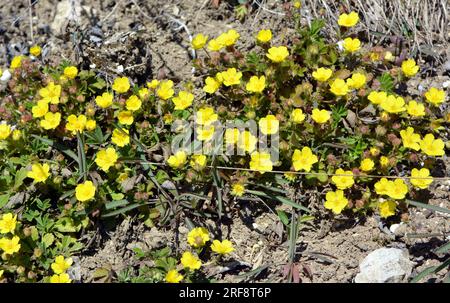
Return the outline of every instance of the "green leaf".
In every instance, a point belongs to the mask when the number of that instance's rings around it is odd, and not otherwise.
[[[246,192],[252,194],[269,199],[278,201],[282,203],[298,209],[301,210],[311,213],[311,210],[284,197],[280,196],[271,195],[264,192],[252,190],[246,190]]]
[[[22,168],[16,173],[15,177],[15,181],[13,189],[14,190],[18,189],[23,183],[24,180],[27,176],[28,171],[24,168]]]
[[[278,216],[283,224],[287,226],[289,225],[289,220],[286,213],[285,212],[281,210],[277,210],[277,212]]]
[[[417,207],[420,207],[428,209],[433,211],[445,213],[450,214],[450,209],[443,208],[438,206],[431,205],[415,201],[406,199],[405,202],[409,204],[411,204]]]
[[[380,88],[384,91],[388,92],[392,92],[392,91],[394,87],[394,81],[388,72],[384,73],[378,78],[378,80],[380,83]]]
[[[435,253],[447,253],[450,249],[450,242],[447,243],[435,250]]]
[[[127,212],[138,207],[142,206],[142,204],[136,203],[130,205],[119,209],[102,215],[101,217],[104,218],[111,217],[126,213]]]
[[[42,238],[42,243],[43,243],[45,248],[46,248],[50,247],[53,243],[55,239],[54,235],[50,233],[45,234]]]
[[[0,208],[1,208],[8,203],[10,196],[10,194],[2,194],[4,195],[0,195]]]
[[[57,149],[68,156],[74,160],[78,163],[78,157],[71,149],[66,146],[62,144],[57,143],[50,139],[45,138],[35,135],[32,134],[31,136],[37,139],[45,144],[55,148]]]

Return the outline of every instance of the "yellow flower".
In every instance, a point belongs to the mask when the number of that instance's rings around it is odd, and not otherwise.
[[[212,94],[216,92],[219,88],[221,84],[221,83],[214,78],[212,77],[207,77],[205,80],[205,86],[203,87],[203,91],[205,91],[207,93]]]
[[[223,240],[222,242],[218,240],[214,240],[211,246],[211,250],[216,253],[223,255],[228,254],[234,251],[234,248],[231,241],[227,240]]]
[[[255,170],[263,174],[263,173],[268,171],[272,171],[273,167],[273,164],[269,153],[261,152],[256,152],[256,151],[251,154],[250,169]]]
[[[49,109],[48,102],[45,101],[47,100],[42,99],[37,102],[37,105],[33,106],[32,109],[32,113],[34,118],[38,118],[42,117],[47,113]]]
[[[374,161],[369,158],[367,158],[362,160],[360,166],[361,170],[367,172],[373,170],[375,164]]]
[[[369,93],[368,98],[369,101],[374,104],[380,104],[384,102],[387,98],[387,93],[382,91],[381,92],[373,91]]]
[[[352,187],[354,183],[353,172],[349,170],[350,171],[345,171],[341,168],[338,168],[335,173],[338,176],[332,176],[332,181],[337,187],[337,188],[342,190],[348,188]]]
[[[85,115],[79,115],[78,117],[74,115],[70,115],[67,119],[66,129],[74,134],[78,133],[76,132],[82,133],[86,127],[87,119]]]
[[[306,116],[305,115],[302,110],[303,109],[294,109],[291,114],[291,120],[295,123],[300,123],[304,121]]]
[[[20,239],[18,236],[13,236],[13,238],[11,239],[5,238],[1,238],[0,241],[0,249],[2,249],[3,250],[5,255],[11,255],[18,252],[20,249],[21,248]]]
[[[147,87],[150,89],[156,89],[160,83],[158,80],[154,79],[150,82],[147,82]]]
[[[140,109],[142,104],[142,101],[135,95],[131,95],[126,101],[126,106],[127,110],[134,111],[136,111]]]
[[[111,166],[115,165],[116,161],[117,163],[118,155],[114,148],[110,147],[105,150],[101,150],[97,153],[96,157],[95,162],[103,171],[107,172]]]
[[[202,264],[200,259],[191,253],[187,251],[182,254],[181,263],[182,264],[184,268],[188,268],[190,270],[199,270]]]
[[[312,76],[315,77],[313,78],[320,82],[324,82],[328,80],[331,76],[332,75],[332,71],[331,69],[320,67],[322,68],[319,68],[315,71],[312,72]]]
[[[278,47],[271,47],[266,55],[270,60],[276,63],[278,63],[282,62],[289,56],[289,52],[286,46],[280,46]]]
[[[394,61],[395,58],[394,57],[392,53],[393,52],[387,51],[385,54],[384,59],[388,61]]]
[[[348,78],[347,81],[347,85],[351,88],[355,89],[359,89],[365,85],[366,81],[366,77],[364,74],[358,73],[354,73],[351,78]]]
[[[113,94],[106,92],[104,92],[101,96],[97,96],[95,99],[97,105],[102,108],[104,109],[110,107],[112,104],[113,98]]]
[[[78,74],[78,69],[74,66],[69,66],[64,69],[64,76],[68,78],[69,79],[74,79]]]
[[[51,264],[51,267],[54,273],[57,274],[61,274],[67,271],[67,269],[69,269],[73,262],[72,258],[69,258],[65,259],[64,256],[60,255],[56,257],[54,263]]]
[[[235,128],[231,129],[226,129],[225,132],[225,143],[229,145],[233,145],[237,143],[240,135],[239,129]]]
[[[258,78],[257,76],[252,76],[246,86],[247,91],[255,93],[260,93],[264,90],[266,85],[265,76],[262,76]]]
[[[87,121],[86,124],[86,128],[88,131],[92,131],[92,130],[96,129],[96,121],[91,119]]]
[[[273,115],[268,115],[265,117],[260,119],[259,121],[259,125],[261,132],[265,135],[272,135],[277,133],[279,129],[279,122],[277,118]]]
[[[161,82],[159,88],[156,93],[162,100],[166,100],[170,98],[174,95],[173,85],[173,81],[171,80],[166,80]]]
[[[325,208],[330,210],[335,214],[340,214],[342,211],[348,204],[348,199],[344,197],[344,192],[341,190],[336,190],[335,192],[331,191],[327,192],[326,196],[326,200],[324,204]]]
[[[133,124],[134,121],[133,114],[131,111],[120,111],[117,116],[118,119],[120,124],[126,125],[130,125]]]
[[[402,139],[403,146],[406,148],[409,148],[417,151],[420,150],[420,144],[421,140],[420,135],[414,132],[414,128],[410,127],[409,126],[406,130],[402,130],[400,131],[400,135]]]
[[[49,171],[50,169],[49,165],[45,163],[43,164],[38,163],[32,165],[31,171],[28,172],[27,175],[28,178],[32,178],[36,183],[40,182],[44,182],[47,180],[50,175]]]
[[[326,110],[320,110],[316,108],[312,110],[312,116],[311,116],[314,121],[320,124],[326,123],[330,118],[331,117],[330,113]]]
[[[187,241],[189,245],[195,248],[203,247],[207,241],[208,242],[210,239],[209,234],[207,229],[203,227],[196,227],[189,232],[187,236]]]
[[[112,89],[118,93],[126,93],[130,88],[130,83],[128,78],[126,77],[120,77],[115,79],[113,85],[112,84]]]
[[[429,187],[429,185],[433,182],[433,178],[431,176],[430,178],[430,173],[428,169],[426,168],[422,168],[419,170],[415,168],[413,168],[411,172],[411,177],[417,177],[415,178],[410,178],[410,181],[412,185],[416,187],[421,189],[425,189]],[[427,178],[429,179],[424,179]]]
[[[206,107],[202,108],[196,112],[196,122],[197,124],[207,126],[213,123],[218,120],[218,115],[214,113],[214,109],[211,107]]]
[[[8,138],[10,135],[12,131],[11,126],[7,124],[3,123],[1,123],[0,126],[0,140],[4,140]]]
[[[392,181],[390,181],[386,178],[380,178],[382,179],[378,181],[374,184],[375,192],[379,195],[388,195],[391,186]]]
[[[12,60],[10,65],[10,69],[13,70],[17,68],[21,67],[22,59],[25,57],[21,55],[17,56],[15,56]]]
[[[358,23],[359,19],[358,13],[357,13],[353,11],[348,14],[344,13],[339,16],[338,23],[339,26],[348,27],[352,27],[356,25]]]
[[[334,94],[338,96],[344,96],[348,93],[349,89],[349,88],[346,82],[342,79],[338,79],[340,78],[337,79],[336,78],[330,86],[330,91]]]
[[[29,51],[31,55],[36,56],[34,57],[38,57],[41,53],[41,47],[37,45],[35,45],[31,47]]]
[[[405,102],[403,98],[401,97],[396,97],[392,95],[389,95],[380,105],[382,109],[389,113],[398,113],[402,112],[406,110],[405,106]]]
[[[232,189],[231,194],[235,196],[240,197],[245,193],[245,186],[241,183],[235,183],[232,185]]]
[[[165,281],[168,283],[178,283],[184,278],[177,270],[173,269],[168,271],[165,277]]]
[[[375,157],[376,156],[378,156],[380,152],[379,148],[373,147],[369,149],[369,151],[371,155]]]
[[[95,195],[96,189],[92,181],[85,181],[84,183],[78,184],[75,190],[75,195],[78,201],[84,202],[93,199]]]
[[[240,84],[240,80],[242,76],[242,72],[236,72],[238,71],[234,68],[228,68],[227,71],[221,72],[221,75],[223,79],[223,84],[226,86],[238,85]]]
[[[403,60],[401,67],[403,72],[405,76],[410,77],[414,76],[417,72],[418,72],[419,68],[416,64],[415,60],[413,59],[409,59],[404,61]]]
[[[318,162],[318,157],[312,153],[311,149],[308,147],[304,147],[301,151],[297,149],[295,149],[293,154],[292,159],[293,166],[295,171],[303,170],[307,172],[310,172],[312,165]]]
[[[192,40],[191,44],[193,48],[193,49],[197,50],[203,48],[206,43],[208,39],[208,36],[206,36],[200,33],[201,34],[197,34]]]
[[[359,39],[357,38],[351,39],[353,38],[347,37],[349,38],[345,38],[344,41],[343,46],[346,51],[351,53],[355,52],[359,50],[361,46],[361,43]]]
[[[196,170],[202,170],[206,165],[207,157],[204,155],[193,155],[191,160],[190,163],[191,167],[192,167]]]
[[[249,153],[251,153],[256,148],[257,138],[253,135],[252,135],[250,131],[244,131],[240,133],[238,143],[238,147],[243,150]]]
[[[2,218],[0,221],[0,233],[5,234],[10,233],[14,234],[17,222],[17,215],[13,215],[12,213],[5,213],[7,214],[3,214]]]
[[[215,127],[210,125],[211,126],[201,126],[196,128],[197,139],[200,141],[208,141],[212,139],[214,135],[215,131]]]
[[[177,97],[174,97],[172,100],[175,105],[175,110],[183,110],[187,108],[192,105],[194,99],[194,95],[191,93],[184,91],[180,91]]]
[[[387,218],[391,216],[395,215],[397,205],[395,201],[385,201],[381,203],[380,203],[378,207],[379,208],[380,216],[383,218]]]
[[[61,85],[55,85],[54,82],[50,82],[46,87],[40,89],[39,91],[39,95],[48,103],[54,104],[58,104],[61,93]]]
[[[272,33],[270,29],[266,29],[268,30],[260,30],[257,35],[257,40],[262,43],[266,43],[270,41],[272,38]]]
[[[220,51],[225,45],[220,40],[216,39],[211,39],[208,43],[208,49],[211,51]]]
[[[22,135],[22,131],[17,129],[13,131],[12,134],[12,139],[15,141],[19,141],[17,140],[21,139]]]
[[[143,87],[144,88],[139,89],[138,94],[141,99],[146,99],[149,94],[149,90],[147,88]]]
[[[50,283],[69,283],[72,281],[67,273],[62,273],[60,274],[54,274],[54,275],[50,277]]]
[[[180,168],[185,164],[187,160],[187,156],[185,151],[180,150],[175,153],[175,154],[170,156],[167,161],[168,164],[173,168]]]
[[[296,174],[289,172],[285,173],[283,175],[287,180],[292,182],[296,180],[297,176]]]
[[[299,1],[295,1],[294,3],[294,7],[298,9],[301,8],[301,2]]]
[[[61,119],[61,115],[59,112],[55,113],[49,112],[45,114],[44,118],[45,119],[40,121],[40,126],[43,128],[47,130],[54,129],[59,126]]]
[[[424,94],[427,101],[432,104],[437,106],[438,105],[444,102],[445,98],[445,92],[434,87],[432,87]]]
[[[433,134],[427,134],[420,142],[420,147],[421,149],[426,155],[431,156],[443,156],[445,152],[444,151],[444,142],[440,139],[435,139]]]
[[[404,199],[406,194],[408,193],[408,188],[404,181],[401,179],[397,179],[394,181],[389,181],[388,190],[387,195],[392,198],[395,199]]]
[[[111,141],[116,145],[120,147],[124,147],[124,146],[129,144],[130,140],[129,133],[129,131],[125,129],[119,130],[121,129],[114,129]]]
[[[227,46],[231,46],[235,44],[238,39],[239,39],[240,35],[236,30],[232,29],[230,29],[225,33],[221,34],[217,39],[222,45]]]
[[[390,163],[390,162],[389,158],[385,157],[386,156],[381,156],[379,161],[381,166],[383,167],[387,167]]]
[[[424,105],[413,100],[407,103],[409,104],[406,105],[406,109],[409,115],[415,117],[420,117],[425,115],[425,109]]]

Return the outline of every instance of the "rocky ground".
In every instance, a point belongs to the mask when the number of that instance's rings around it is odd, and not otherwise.
[[[280,2],[271,0],[265,9],[257,9],[242,22],[236,20],[232,7],[226,1],[221,1],[219,7],[214,7],[207,1],[186,0],[182,1],[140,1],[136,0],[98,1],[91,0],[79,1],[32,1],[33,34],[29,27],[29,10],[28,1],[21,0],[5,3],[0,9],[0,67],[14,55],[27,47],[32,41],[44,46],[44,58],[48,63],[67,59],[95,69],[109,80],[120,74],[124,74],[141,83],[152,78],[170,78],[177,82],[190,79],[197,81],[190,64],[193,54],[189,46],[189,36],[199,32],[214,36],[232,27],[241,33],[240,45],[244,50],[253,48],[255,32],[263,28],[270,28],[278,39],[285,39],[293,30],[278,12],[282,12]],[[298,262],[308,268],[301,275],[302,282],[352,282],[360,271],[359,265],[372,251],[382,248],[394,248],[403,250],[409,263],[404,261],[395,279],[404,281],[427,267],[439,264],[445,257],[431,252],[450,239],[450,223],[448,215],[411,207],[409,221],[401,224],[383,224],[376,215],[363,219],[350,221],[346,218],[318,218],[302,225],[297,245]],[[239,275],[253,269],[265,269],[251,281],[283,282],[283,265],[287,262],[288,244],[277,216],[267,211],[260,211],[251,217],[232,216],[232,221],[217,227],[215,222],[207,222],[211,229],[220,228],[237,246],[232,258],[235,262],[228,268],[207,268],[210,275],[225,281],[237,282],[246,278]],[[184,239],[188,230],[182,223],[177,230],[160,227],[148,228],[134,218],[128,218],[115,228],[101,227],[97,232],[86,235],[83,239],[89,246],[78,259],[77,274],[81,281],[94,281],[93,273],[99,268],[105,268],[117,273],[126,268],[140,266],[133,256],[133,248],[156,249],[169,245],[182,250],[186,245]],[[426,79],[412,79],[409,90],[417,90],[424,81],[433,81],[442,86],[450,84],[445,60],[431,60],[428,66]],[[434,184],[429,204],[450,208],[450,181]],[[240,208],[248,208],[250,214],[255,202],[239,201]],[[445,270],[442,275],[426,277],[425,281],[442,281]],[[425,57],[422,64],[428,64]]]

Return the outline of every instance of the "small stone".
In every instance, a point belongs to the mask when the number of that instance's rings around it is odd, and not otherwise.
[[[370,253],[359,265],[360,271],[354,279],[355,283],[393,283],[406,282],[407,278],[411,275],[413,264],[409,259],[409,255],[407,251],[394,248],[380,248]]]

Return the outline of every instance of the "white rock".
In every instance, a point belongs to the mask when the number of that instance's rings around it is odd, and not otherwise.
[[[5,82],[10,80],[11,78],[11,74],[9,70],[7,68],[5,71],[4,69],[2,76],[0,77],[0,81]]]
[[[396,230],[402,225],[405,223],[401,222],[400,224],[392,224],[389,228],[390,231],[395,234]]]
[[[412,273],[413,264],[409,259],[409,255],[407,251],[395,248],[381,248],[372,252],[364,258],[364,260],[359,264],[360,271],[354,279],[355,283],[396,283],[404,281]]]
[[[125,68],[121,65],[118,65],[116,69],[117,73],[121,74],[122,72],[123,74],[124,69]]]

